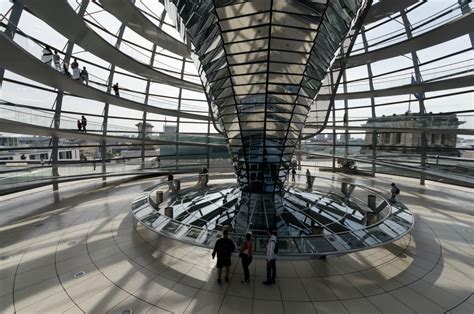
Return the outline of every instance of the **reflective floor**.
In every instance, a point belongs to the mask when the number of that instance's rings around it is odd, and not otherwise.
[[[267,194],[252,194],[241,191],[234,178],[223,179],[220,175],[214,174],[204,188],[192,175],[180,181],[180,191],[172,194],[167,182],[153,186],[136,196],[131,205],[131,210],[134,217],[147,228],[159,234],[189,243],[213,248],[217,240],[222,237],[222,230],[229,230],[229,236],[238,246],[244,241],[247,231],[252,234],[254,255],[265,255],[268,241],[267,227],[271,227],[277,235],[280,256],[292,256],[339,255],[388,244],[405,236],[413,226],[414,218],[410,211],[403,203],[390,201],[379,191],[361,185],[351,184],[318,176],[312,178],[319,181],[320,185],[325,185],[324,190],[315,190],[296,182],[288,182],[283,193]],[[164,196],[157,202],[158,193]],[[371,199],[371,204],[366,203]]]
[[[128,310],[138,313],[188,312],[215,313],[418,313],[472,313],[474,309],[472,259],[474,234],[472,200],[472,190],[429,182],[426,187],[419,186],[417,180],[379,176],[375,179],[358,178],[354,183],[377,187],[388,191],[391,182],[396,180],[402,191],[400,198],[415,213],[415,226],[410,234],[386,246],[323,260],[318,259],[278,260],[277,265],[278,276],[276,285],[264,287],[265,261],[258,259],[251,264],[251,285],[241,285],[242,270],[237,258],[233,260],[230,282],[219,285],[216,280],[215,262],[210,257],[211,250],[160,237],[139,225],[136,230],[129,210],[132,199],[145,188],[157,182],[151,179],[110,184],[104,188],[97,181],[63,184],[59,193],[53,193],[47,187],[0,198],[1,205],[0,250],[0,312],[58,313],[65,312],[121,313]],[[298,179],[304,184],[304,175]]]

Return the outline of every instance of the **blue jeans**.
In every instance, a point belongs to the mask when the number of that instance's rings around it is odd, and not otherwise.
[[[276,259],[271,259],[273,260],[267,261],[267,269],[266,267],[267,273],[267,281],[269,282],[273,282],[274,284],[276,277]]]

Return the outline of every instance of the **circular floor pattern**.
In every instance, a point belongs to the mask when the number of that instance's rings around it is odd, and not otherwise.
[[[261,284],[265,272],[264,261],[257,258],[251,265],[251,285],[241,285],[242,272],[238,259],[234,258],[230,283],[218,284],[210,250],[161,237],[134,222],[128,208],[133,196],[155,181],[149,180],[109,185],[105,187],[88,183],[61,186],[61,193],[54,194],[45,188],[41,193],[28,192],[14,197],[2,198],[0,237],[0,256],[11,256],[6,260],[0,261],[0,313],[66,313],[79,312],[102,313],[122,313],[127,310],[137,313],[333,313],[471,313],[474,311],[472,257],[474,233],[471,204],[472,196],[468,189],[432,183],[425,187],[418,186],[416,180],[396,178],[403,191],[401,198],[416,214],[416,223],[410,234],[386,246],[346,255],[329,257],[325,261],[318,259],[279,260],[277,264],[278,284],[269,287]],[[355,179],[360,183],[388,188],[392,178],[380,176],[376,179]],[[18,217],[19,208],[26,214]],[[83,276],[73,277],[80,272],[84,272]]]

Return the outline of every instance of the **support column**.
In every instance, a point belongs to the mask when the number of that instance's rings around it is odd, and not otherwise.
[[[209,169],[210,167],[210,154],[211,148],[208,144],[207,149],[207,157],[206,168]],[[210,142],[210,131],[211,121],[208,121],[207,130],[207,144],[211,143]],[[209,117],[211,114],[212,113],[209,113]]]
[[[142,117],[142,123],[141,136],[144,140],[145,139],[145,135],[147,119],[147,113],[148,112],[144,111]],[[145,157],[146,147],[145,143],[142,143],[141,148],[141,167],[140,167],[143,171],[145,164]],[[146,87],[145,94],[144,104],[148,105],[149,99],[149,92],[151,84],[151,80],[147,78],[147,83]],[[156,54],[157,44],[153,44],[151,57],[149,63],[150,67],[153,67]],[[165,9],[162,13],[158,27],[161,29],[163,25],[165,17],[166,17],[166,11]],[[160,160],[161,160],[161,156],[160,157],[159,155]],[[161,155],[161,151],[160,150],[160,155]],[[131,1],[135,2],[135,0]],[[161,166],[161,162],[159,163]]]
[[[107,167],[106,163],[107,159],[107,151],[106,140],[102,140],[101,145],[101,170],[103,175],[101,180],[105,183],[106,181],[106,175]],[[107,129],[109,110],[109,103],[105,103],[103,113],[102,135],[107,137]],[[109,76],[107,84],[107,88],[106,92],[110,94],[112,87],[113,83],[113,79],[115,72],[115,65],[111,64]],[[115,47],[118,50],[120,47],[125,28],[125,24],[122,24],[119,30]]]
[[[179,141],[180,123],[180,119],[179,114],[176,120],[176,139],[177,143]],[[175,161],[176,165],[176,169],[179,169],[179,163],[178,165],[179,157],[179,146],[176,142],[175,149],[175,157],[176,157]],[[182,61],[182,65],[180,79],[183,80],[184,78],[184,74],[186,59],[186,57],[183,57]],[[181,109],[182,88],[179,89],[178,98],[178,108],[177,106],[178,113]]]
[[[59,138],[56,136],[52,136],[52,149],[51,162],[52,166],[53,186],[54,191],[58,190],[58,184],[57,179],[60,175],[58,167],[59,165],[58,155],[59,153]],[[55,112],[53,124],[54,124],[54,129],[56,130],[60,129],[60,123],[61,119],[62,107],[64,93],[62,90],[58,90],[58,92],[55,103]],[[74,42],[68,41],[65,54],[64,56],[63,63],[69,63],[73,50],[74,46]],[[89,0],[84,0],[81,4],[81,6],[78,12],[78,16],[83,17],[89,4]]]
[[[24,7],[23,0],[19,0],[15,1],[12,7],[10,17],[9,17],[7,26],[4,32],[4,33],[8,38],[13,39],[16,33],[17,27]],[[5,70],[4,68],[0,68],[0,88],[1,88],[3,81]]]
[[[329,73],[331,89],[331,94],[332,96],[330,101],[333,103],[329,105],[332,109],[333,130],[332,133],[333,136],[332,141],[332,172],[335,172],[336,165],[336,161],[335,157],[336,153],[336,131],[335,124],[336,126],[335,109],[335,101],[334,99],[335,93],[334,89],[337,88],[335,85],[336,84],[334,80],[334,74],[332,70]]]
[[[376,168],[377,151],[378,137],[377,130],[373,128],[372,132],[372,153],[371,160],[372,158],[371,169],[371,173],[375,178]],[[367,63],[367,71],[369,82],[369,90],[372,91],[374,90],[374,86],[372,78],[373,74],[370,63]],[[364,50],[367,54],[368,50],[368,44],[364,28],[362,28],[361,34],[364,47]],[[372,96],[370,97],[371,107],[371,117],[376,119],[375,102],[374,97]]]
[[[426,132],[422,131],[420,134],[421,139],[420,144],[420,165],[422,169],[425,169],[427,158],[426,150],[427,144]],[[419,105],[419,114],[421,122],[421,127],[426,130],[426,111],[424,103],[425,93],[419,93],[417,97]],[[416,79],[417,84],[421,83],[422,79],[421,72],[419,68],[419,60],[416,51],[411,51],[411,60],[412,58],[414,72]],[[405,28],[407,39],[411,39],[412,37],[411,25],[406,14],[405,9],[399,12]],[[421,172],[420,177],[420,185],[425,185],[425,174]]]
[[[344,110],[343,125],[345,129],[344,132],[344,156],[346,159],[349,155],[349,137],[350,137],[348,128],[349,124],[348,121],[349,121],[348,100],[349,99],[344,99]],[[343,92],[346,94],[348,92],[347,85],[347,79],[346,72],[344,69],[343,74]]]
[[[143,114],[142,119],[141,138],[144,139],[146,138],[146,133],[147,115],[147,111],[144,111]],[[141,169],[143,170],[145,167],[145,159],[146,147],[145,143],[142,143],[141,148]],[[147,79],[147,83],[145,91],[145,95],[144,104],[148,106],[149,98],[149,93],[150,89],[151,81],[150,79]],[[152,54],[149,63],[150,67],[153,67],[155,55],[156,55],[156,51],[157,45],[153,44],[152,50]]]

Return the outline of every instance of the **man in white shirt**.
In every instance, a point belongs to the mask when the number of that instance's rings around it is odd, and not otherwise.
[[[266,268],[267,272],[267,280],[263,282],[263,284],[268,285],[274,284],[275,283],[276,275],[276,261],[278,250],[277,239],[273,232],[274,231],[270,228],[267,229],[267,234],[268,234],[270,238],[267,244],[266,251],[266,256],[267,264]]]

